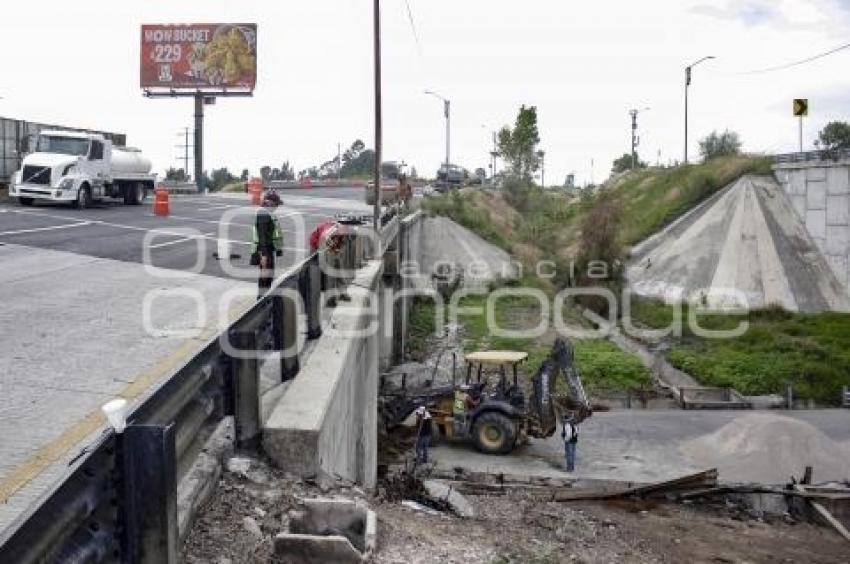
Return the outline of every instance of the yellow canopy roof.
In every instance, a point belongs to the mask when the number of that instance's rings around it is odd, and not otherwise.
[[[511,364],[521,362],[527,359],[528,354],[524,352],[510,351],[481,351],[468,354],[465,358],[469,362],[487,364],[502,364],[509,363]]]

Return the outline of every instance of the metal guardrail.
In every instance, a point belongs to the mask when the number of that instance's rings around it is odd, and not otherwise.
[[[786,164],[803,163],[815,161],[829,161],[850,160],[850,149],[839,149],[835,150],[825,150],[802,152],[775,155],[773,158],[775,164]]]
[[[120,435],[108,429],[79,455],[63,478],[0,536],[0,562],[22,564],[33,562],[175,562],[178,554],[177,493],[178,463],[185,467],[183,457],[202,428],[215,426],[226,416],[234,417],[237,446],[251,446],[258,441],[261,430],[259,364],[255,354],[237,354],[241,351],[286,350],[297,340],[297,300],[283,290],[298,292],[306,314],[308,340],[321,336],[321,292],[343,284],[342,279],[331,279],[321,271],[318,254],[314,254],[279,277],[270,293],[261,299],[141,401],[127,418],[128,426]],[[361,258],[355,237],[348,237],[336,267],[353,271]],[[293,379],[299,369],[298,353],[280,355],[281,380]],[[232,355],[228,353],[227,341],[237,352]]]

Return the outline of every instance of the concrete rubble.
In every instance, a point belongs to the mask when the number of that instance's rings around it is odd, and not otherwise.
[[[438,480],[423,480],[423,486],[427,494],[433,498],[447,504],[458,517],[468,518],[474,518],[476,514],[474,507],[466,498],[450,485]]]

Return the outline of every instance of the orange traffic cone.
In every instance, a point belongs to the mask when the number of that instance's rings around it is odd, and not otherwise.
[[[167,189],[163,187],[159,187],[154,190],[155,198],[153,207],[155,216],[168,216],[170,213],[170,202],[169,193]]]

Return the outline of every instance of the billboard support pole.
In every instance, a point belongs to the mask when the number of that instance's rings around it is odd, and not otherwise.
[[[203,192],[204,188],[203,183],[203,128],[204,110],[203,106],[204,100],[204,96],[199,92],[194,95],[195,108],[194,119],[195,119],[194,128],[194,158],[195,182],[199,193]]]

